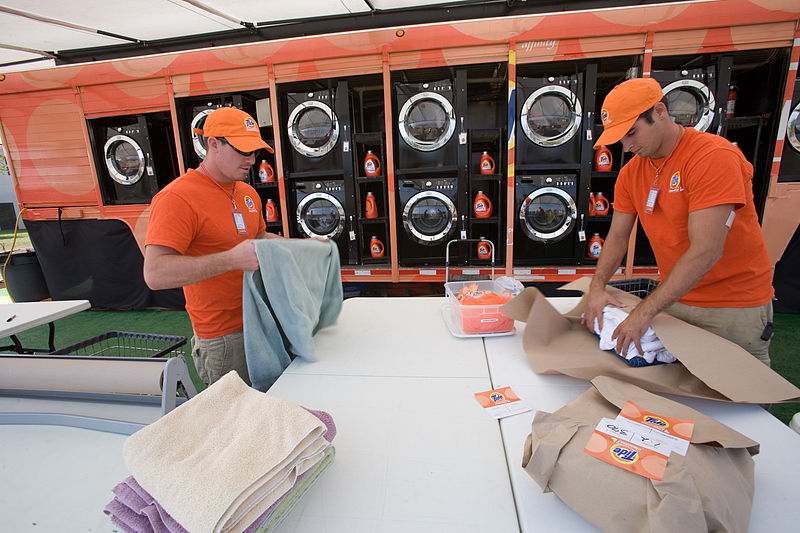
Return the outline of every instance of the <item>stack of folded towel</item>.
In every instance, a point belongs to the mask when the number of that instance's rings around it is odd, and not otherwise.
[[[114,488],[115,499],[104,508],[117,526],[128,532],[212,532],[237,533],[254,531],[265,523],[278,523],[333,459],[333,449],[330,445],[336,431],[333,421],[327,413],[309,410],[249,388],[234,372],[230,372],[199,395],[127,439],[123,448],[123,457],[132,475]]]
[[[600,337],[599,346],[601,350],[611,350],[631,366],[644,366],[662,363],[673,363],[676,359],[665,347],[661,341],[656,335],[652,327],[648,328],[640,340],[641,347],[644,353],[640,354],[635,344],[631,342],[624,357],[616,352],[616,341],[611,338],[618,325],[628,317],[628,313],[620,308],[606,305],[603,309],[603,327],[601,331],[598,327],[598,322],[596,318],[593,325],[595,333]]]

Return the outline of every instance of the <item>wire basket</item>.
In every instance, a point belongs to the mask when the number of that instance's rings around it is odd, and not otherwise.
[[[183,346],[188,338],[181,336],[117,331],[110,331],[103,334],[55,351],[51,354],[58,355],[99,356],[110,357],[153,358],[164,357],[170,357],[169,353]]]
[[[647,278],[637,278],[633,279],[612,281],[607,284],[643,299],[655,290],[659,281]]]

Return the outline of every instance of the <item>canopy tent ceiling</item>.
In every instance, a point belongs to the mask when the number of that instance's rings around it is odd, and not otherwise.
[[[548,0],[311,0],[296,2],[281,0],[100,0],[0,0],[0,72],[16,71],[56,65],[279,38],[409,24],[490,17],[527,13],[668,2],[673,0],[574,0],[568,1]]]

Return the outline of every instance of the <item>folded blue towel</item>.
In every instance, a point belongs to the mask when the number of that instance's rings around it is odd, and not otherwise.
[[[244,273],[243,302],[244,338],[247,363],[252,386],[263,393],[273,384],[295,356],[315,361],[313,336],[320,329],[334,324],[341,310],[343,297],[338,248],[334,241],[321,241],[313,239],[262,239],[254,242],[260,269]]]

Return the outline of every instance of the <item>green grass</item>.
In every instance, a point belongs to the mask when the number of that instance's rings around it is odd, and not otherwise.
[[[17,238],[13,249],[18,251],[23,250],[34,249],[27,231],[24,229],[20,229],[17,233]],[[0,230],[0,253],[10,251],[14,235],[14,230]]]
[[[192,334],[191,326],[187,313],[182,311],[147,311],[129,310],[125,311],[87,310],[59,320],[55,322],[55,344],[57,348],[65,347],[112,330],[187,336],[187,342],[184,351],[191,375],[198,391],[206,387],[197,376],[190,353],[189,344]],[[800,315],[784,314],[775,314],[775,331],[771,346],[772,368],[800,388]],[[48,326],[40,326],[17,335],[24,346],[46,347],[48,338]],[[800,411],[800,403],[772,404],[768,411],[786,424],[796,412]],[[10,339],[1,339],[0,344],[10,344]]]

